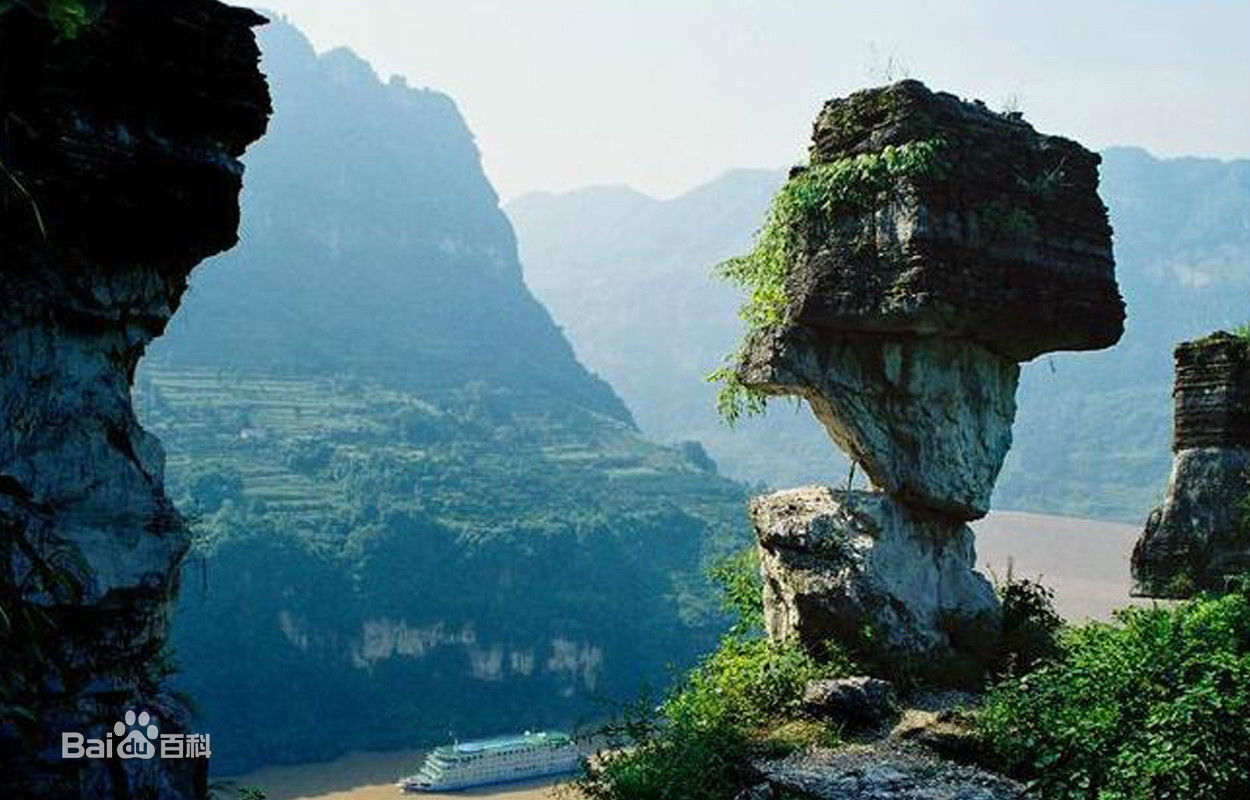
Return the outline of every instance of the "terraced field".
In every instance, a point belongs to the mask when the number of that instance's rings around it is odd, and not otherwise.
[[[634,513],[641,507],[675,503],[717,522],[736,523],[733,507],[742,490],[716,477],[698,446],[660,447],[644,441],[627,423],[591,411],[563,408],[556,414],[537,399],[480,387],[423,397],[353,379],[233,373],[211,368],[174,369],[145,365],[136,384],[136,404],[143,423],[165,443],[170,490],[183,509],[199,516],[218,512],[227,503],[255,514],[281,514],[287,525],[322,528],[327,518],[381,505],[405,505],[471,536],[483,536],[507,527],[565,527],[610,513]]]

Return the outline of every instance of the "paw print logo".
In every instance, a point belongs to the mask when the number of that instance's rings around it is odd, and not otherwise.
[[[116,736],[124,738],[117,744],[116,751],[121,759],[137,758],[150,759],[156,755],[155,743],[158,739],[159,732],[154,719],[145,711],[136,715],[133,710],[127,710],[124,717],[125,722],[119,721],[114,725],[113,731]]]

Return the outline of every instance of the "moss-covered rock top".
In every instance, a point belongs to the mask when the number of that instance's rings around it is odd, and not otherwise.
[[[870,213],[845,217],[793,264],[788,289],[796,307],[795,321],[823,328],[960,336],[974,339],[991,350],[1021,361],[1047,351],[1097,349],[1114,344],[1122,333],[1124,311],[1115,280],[1110,227],[1097,189],[1099,156],[1068,139],[1038,133],[1016,113],[996,113],[978,101],[969,102],[909,80],[828,101],[815,121],[810,156],[813,169],[928,142],[940,143],[929,169],[905,171],[879,195]]]

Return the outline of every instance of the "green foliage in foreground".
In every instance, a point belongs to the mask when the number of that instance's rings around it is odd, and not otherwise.
[[[1245,585],[1224,597],[1203,597],[1171,607],[1131,608],[1118,612],[1115,624],[1092,623],[1061,632],[1056,657],[1026,676],[1005,681],[991,691],[980,720],[988,748],[1008,772],[1031,782],[1043,800],[1214,800],[1250,796],[1250,589]]]
[[[644,699],[612,730],[626,733],[635,745],[632,749],[603,754],[576,785],[585,796],[599,800],[635,800],[639,798],[681,798],[685,800],[720,800],[734,795],[748,781],[744,769],[749,749],[781,750],[815,742],[834,744],[839,732],[822,724],[795,720],[805,684],[813,679],[845,676],[853,671],[850,661],[832,649],[827,658],[815,659],[796,644],[778,645],[761,636],[756,622],[761,614],[757,564],[752,550],[717,565],[711,575],[721,586],[726,607],[738,615],[738,620],[717,649],[681,680],[658,709],[658,719]]]
[[[995,675],[1020,675],[1057,654],[1057,635],[1063,626],[1063,621],[1055,609],[1053,591],[1036,580],[1014,577],[1010,561],[1005,579],[994,583],[1001,607],[1002,618],[998,641],[990,668]]]
[[[921,140],[806,168],[790,179],[774,198],[750,253],[724,261],[716,268],[719,275],[750,293],[739,314],[746,324],[745,342],[753,333],[784,324],[787,312],[786,281],[795,256],[806,246],[819,241],[832,225],[853,223],[873,208],[902,180],[936,174],[940,166],[936,156],[943,143],[938,140]],[[707,380],[723,385],[717,400],[718,413],[731,425],[745,414],[759,414],[765,406],[764,396],[739,382],[735,369],[741,358],[740,351],[728,357],[729,366],[713,371]]]

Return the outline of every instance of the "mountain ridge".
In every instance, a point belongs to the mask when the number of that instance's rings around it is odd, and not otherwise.
[[[702,574],[708,559],[743,541],[745,489],[719,475],[698,446],[659,446],[642,437],[618,395],[577,361],[572,348],[523,281],[514,238],[464,121],[447,95],[379,81],[367,63],[344,51],[317,55],[295,28],[275,23],[259,33],[276,107],[269,138],[248,157],[241,244],[197,276],[172,326],[138,369],[134,399],[145,424],[166,445],[168,493],[195,525],[196,543],[172,630],[183,686],[196,698],[214,742],[213,769],[234,773],[257,765],[327,759],[348,751],[435,744],[453,729],[466,736],[539,726],[568,726],[602,711],[599,698],[633,696],[644,682],[664,683],[671,665],[688,663],[714,642],[720,618]],[[338,730],[323,721],[340,717],[357,721]]]

